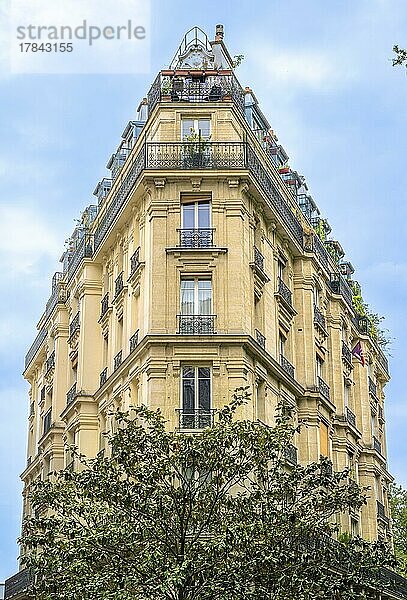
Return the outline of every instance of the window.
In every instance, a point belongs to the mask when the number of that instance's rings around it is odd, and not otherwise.
[[[376,433],[376,425],[375,416],[372,412],[371,417],[371,432],[373,437],[375,437]]]
[[[278,276],[283,282],[284,278],[284,272],[286,264],[285,263],[283,260],[279,259],[278,262]]]
[[[209,367],[184,366],[182,369],[182,383],[180,421],[180,427],[184,429],[194,429],[207,427],[212,424],[211,399],[211,371]]]
[[[316,355],[316,372],[317,378],[322,378],[323,366],[324,361],[322,359],[319,355]]]
[[[352,537],[355,537],[359,535],[359,522],[357,518],[351,517],[351,533]]]
[[[284,335],[280,333],[279,338],[279,348],[280,356],[284,357],[285,355],[285,351],[286,339]]]
[[[182,134],[182,141],[191,136],[197,136],[207,140],[210,138],[211,130],[211,124],[210,119],[182,119],[181,123],[182,125],[181,136]]]
[[[344,404],[345,408],[349,407],[349,387],[344,379]]]
[[[328,457],[329,455],[329,432],[328,427],[325,423],[321,421],[319,427],[320,449],[320,454],[323,456]]]
[[[319,286],[318,288],[316,284],[315,287],[313,289],[313,299],[314,307],[315,305],[318,309],[320,306],[320,291]]]
[[[187,316],[190,315],[211,315],[212,307],[212,284],[211,280],[207,278],[191,277],[181,279],[181,315]]]
[[[182,229],[207,229],[211,227],[210,200],[199,200],[201,201],[182,203]]]

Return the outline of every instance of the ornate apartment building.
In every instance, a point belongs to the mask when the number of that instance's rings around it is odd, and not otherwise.
[[[105,432],[111,428],[110,409],[143,403],[161,409],[173,429],[194,430],[211,425],[216,409],[228,402],[236,386],[250,385],[252,402],[242,409],[242,416],[272,423],[277,403],[283,399],[308,426],[302,429],[287,460],[306,463],[327,455],[338,471],[349,465],[356,480],[370,489],[367,505],[360,512],[341,516],[343,529],[370,539],[389,537],[388,486],[392,479],[387,470],[383,388],[389,379],[388,363],[367,316],[358,310],[354,299],[361,292],[339,242],[329,237],[330,229],[309,192],[305,179],[288,165],[288,158],[250,88],[240,87],[219,25],[213,42],[196,26],[186,34],[169,68],[160,72],[139,107],[137,119],[126,124],[118,147],[107,164],[109,175],[100,180],[94,192],[97,202],[85,209],[62,257],[62,269],[53,276],[51,294],[38,325],[38,334],[25,359],[24,376],[30,384],[27,464],[22,476],[24,484],[24,515],[30,512],[28,493],[33,480],[72,463],[64,445],[75,443],[83,454],[92,456],[105,446]],[[26,583],[24,570],[6,581],[6,598],[22,596]],[[365,365],[355,358],[351,350],[360,342],[364,351]]]

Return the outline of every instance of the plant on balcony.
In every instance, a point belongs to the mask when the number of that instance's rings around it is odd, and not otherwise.
[[[245,58],[244,55],[240,54],[239,55],[235,55],[233,58],[232,65],[233,68],[238,68],[244,59]]]
[[[184,163],[187,168],[191,168],[195,167],[200,168],[207,166],[208,158],[207,151],[210,147],[210,136],[207,138],[203,138],[200,133],[191,128],[190,133],[184,136],[183,153]]]
[[[313,228],[315,232],[318,236],[322,242],[325,242],[327,237],[328,232],[331,230],[327,220],[325,219],[318,218],[314,224],[313,223]]]
[[[189,600],[285,598],[289,599],[332,598],[344,600],[367,598],[362,590],[367,583],[383,592],[390,583],[380,578],[381,568],[394,562],[381,542],[368,543],[356,537],[342,544],[331,537],[339,528],[332,523],[337,513],[359,510],[365,502],[364,492],[348,478],[348,471],[335,472],[327,459],[303,466],[287,459],[298,431],[283,406],[279,407],[274,426],[236,418],[242,404],[248,401],[247,389],[241,388],[235,392],[232,402],[219,411],[214,426],[193,435],[170,431],[162,415],[143,406],[115,414],[118,426],[108,438],[110,452],[89,460],[70,447],[82,469],[75,471],[66,469],[43,481],[34,481],[30,501],[33,511],[24,521],[22,543],[25,549],[24,563],[34,574],[36,600],[59,600],[63,598],[125,600]]]
[[[367,317],[368,321],[368,333],[371,339],[377,343],[383,350],[387,350],[392,341],[388,331],[380,326],[385,317],[373,312],[367,303],[363,299],[360,286],[357,281],[348,281],[352,290],[352,302],[355,313],[360,317]]]

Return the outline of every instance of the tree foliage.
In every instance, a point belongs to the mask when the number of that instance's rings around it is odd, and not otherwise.
[[[393,51],[395,55],[392,60],[393,66],[396,66],[403,65],[407,67],[407,50],[399,47],[398,45],[394,45],[393,47]]]
[[[24,521],[22,539],[25,565],[34,572],[35,596],[38,600],[74,599],[79,600],[194,600],[233,599],[314,600],[319,598],[348,600],[374,597],[371,588],[380,577],[380,568],[393,562],[383,545],[347,536],[342,544],[331,537],[339,529],[334,524],[336,515],[342,511],[357,510],[365,503],[364,494],[346,472],[334,472],[328,459],[306,465],[289,464],[286,458],[292,456],[292,442],[297,430],[283,411],[279,411],[275,426],[236,418],[236,409],[247,397],[246,389],[237,390],[231,404],[219,411],[214,426],[193,434],[168,431],[163,416],[143,406],[116,414],[118,429],[109,439],[109,453],[100,453],[91,461],[79,455],[80,471],[64,470],[36,483],[30,499],[35,513]]]
[[[403,489],[401,486],[393,485],[391,489],[390,502],[395,555],[398,561],[398,570],[402,575],[407,576],[407,490]]]

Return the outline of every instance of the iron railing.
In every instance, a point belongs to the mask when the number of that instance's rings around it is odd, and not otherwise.
[[[201,228],[195,229],[191,228],[187,229],[179,229],[179,246],[183,248],[208,248],[213,247],[213,236],[214,228]]]
[[[219,170],[242,169],[246,168],[245,152],[246,144],[243,142],[211,142],[203,139],[198,141],[188,142],[147,142],[146,147],[146,168],[159,170],[164,169],[168,170],[179,169],[189,170],[202,169],[214,169]]]
[[[280,354],[280,363],[284,371],[293,379],[294,379],[295,368],[294,367],[287,359],[283,354]]]
[[[329,258],[328,253],[323,243],[318,235],[314,235],[312,239],[312,246],[309,250],[313,251],[318,261],[324,269],[328,272],[330,271],[329,262]]]
[[[342,342],[342,348],[341,352],[343,360],[350,366],[352,366],[352,353],[348,345],[343,341]]]
[[[78,311],[70,323],[69,328],[69,334],[71,338],[76,332],[80,331],[80,315],[79,311]]]
[[[106,293],[102,300],[101,301],[101,317],[103,317],[107,312],[109,308],[109,293]]]
[[[107,367],[103,369],[103,370],[100,374],[100,387],[101,387],[106,383],[107,379],[108,372],[108,368]]]
[[[345,279],[344,279],[340,273],[330,273],[330,287],[333,293],[341,295],[348,306],[353,313],[353,300],[352,302],[353,295],[352,291]]]
[[[43,435],[45,435],[51,428],[52,409],[50,408],[45,414],[43,418]]]
[[[368,378],[368,384],[369,394],[373,396],[376,400],[377,398],[377,387],[376,385],[370,376]]]
[[[76,388],[77,386],[76,381],[69,390],[66,395],[66,402],[67,406],[71,404],[74,400],[76,396],[77,393]]]
[[[215,333],[215,321],[216,315],[177,315],[178,323],[178,333],[184,335],[210,335]]]
[[[140,265],[140,247],[138,247],[134,252],[130,259],[130,277],[136,272]]]
[[[384,412],[383,408],[379,405],[378,406],[378,416],[379,420],[384,421]]]
[[[327,399],[330,400],[330,389],[329,387],[323,379],[322,379],[319,375],[317,379],[318,381],[318,390],[322,396],[323,396]]]
[[[325,317],[322,312],[317,305],[314,304],[314,324],[319,327],[325,332],[326,330],[326,322]]]
[[[94,245],[93,235],[86,231],[82,235],[81,239],[77,243],[75,248],[70,255],[68,260],[67,275],[67,280],[68,282],[72,279],[76,272],[79,266],[84,258],[92,258]]]
[[[46,361],[45,370],[47,374],[52,369],[55,367],[55,349],[49,356]]]
[[[115,293],[114,297],[115,299],[120,295],[124,288],[123,275],[123,270],[117,277],[115,281]]]
[[[120,366],[122,363],[122,361],[123,353],[121,349],[116,355],[114,358],[114,370],[117,370]]]
[[[291,307],[293,306],[292,301],[292,292],[281,278],[282,277],[278,277],[278,283],[277,292],[280,297]]]
[[[374,436],[373,437],[373,449],[381,455],[382,455],[382,446],[380,441]]]
[[[387,519],[385,512],[385,508],[383,503],[377,500],[376,502],[377,508],[377,516],[385,520]]]
[[[348,408],[350,407],[345,407],[345,416],[348,423],[352,426],[356,428],[356,415]]]
[[[26,370],[30,364],[33,360],[40,349],[42,347],[47,336],[47,329],[43,327],[37,335],[32,345],[27,353],[25,357],[25,361],[24,366]]]
[[[132,353],[134,351],[138,344],[139,330],[137,330],[130,338],[129,342],[130,346],[130,353]]]
[[[254,246],[254,264],[256,268],[263,272],[264,272],[264,256],[256,246]]]
[[[296,447],[292,444],[289,444],[283,447],[283,455],[286,460],[292,464],[296,465],[298,462],[298,451]]]
[[[56,272],[52,279],[52,292],[50,297],[46,304],[45,315],[46,319],[51,314],[55,307],[58,302],[59,291],[58,288],[58,284],[62,279],[64,274],[61,272]]]
[[[176,409],[178,414],[179,422],[179,429],[188,429],[186,430],[202,429],[213,426],[215,410],[213,409]]]
[[[258,344],[264,349],[265,349],[266,345],[266,338],[260,331],[256,329],[255,332],[255,338]]]

